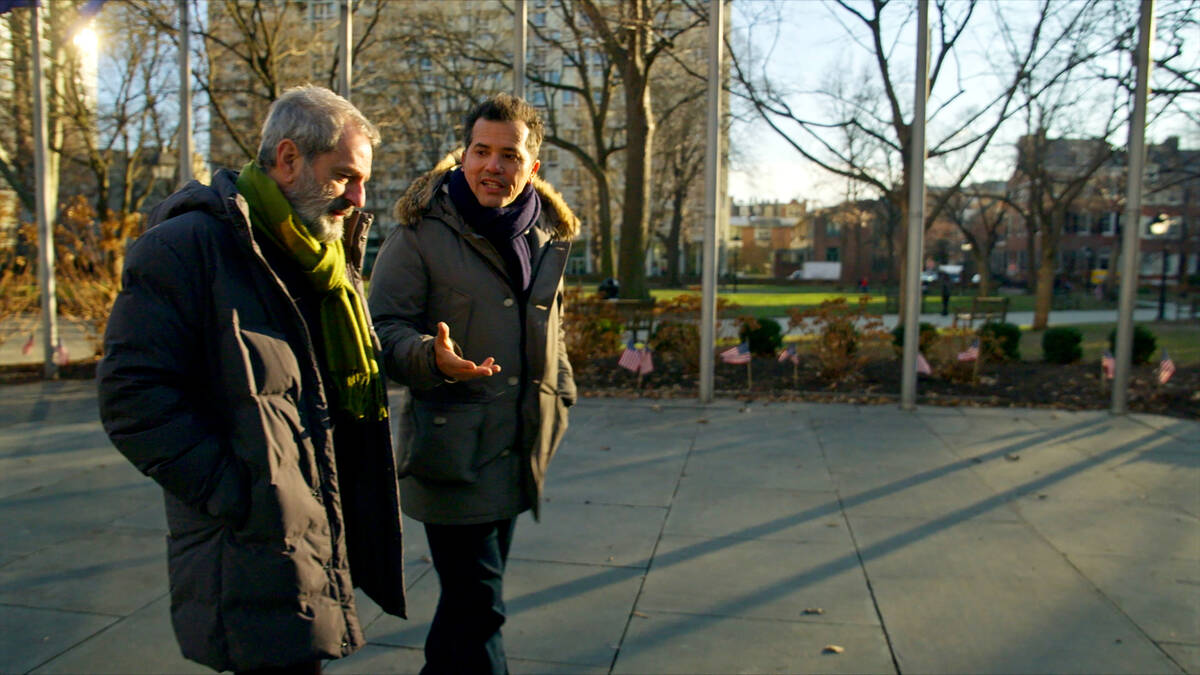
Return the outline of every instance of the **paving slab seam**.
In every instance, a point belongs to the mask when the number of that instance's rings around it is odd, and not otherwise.
[[[101,612],[77,610],[26,604],[7,602],[0,603],[0,608],[13,608],[78,615],[99,617],[117,619],[124,619],[127,615]]]
[[[863,577],[875,613],[885,640],[894,671],[898,674],[902,672],[899,663],[892,637],[880,606],[876,591],[865,563],[860,546],[843,500],[840,488],[835,487],[834,494],[838,502],[840,514],[847,528],[858,563],[859,570]],[[826,451],[825,444],[818,435],[815,439],[826,467],[826,471],[833,475],[833,470]]]
[[[1075,562],[1067,552],[1063,550],[1035,524],[1027,519],[1021,508],[1009,508],[1018,520],[1060,557],[1073,572],[1138,633],[1158,650],[1165,658],[1182,672],[1188,672],[1186,667],[1163,648],[1163,644],[1152,636],[1119,604],[1099,587]],[[1019,498],[1029,496],[1056,482],[1060,478],[1101,463],[1110,457],[1134,450],[1146,443],[1143,439],[1136,442],[1125,443],[1092,456],[1082,454],[1078,462],[1024,484],[996,493],[990,501],[999,498],[1014,506]],[[1072,425],[1058,432],[1046,430],[1036,435],[1045,436],[1055,433],[1068,437],[1077,430],[1078,425]],[[931,431],[954,455],[959,456],[952,444],[946,442],[938,432],[931,427]],[[1152,433],[1168,435],[1161,429],[1137,420]],[[1005,447],[987,454],[993,455],[1009,449]],[[1171,505],[1183,515],[1190,515],[1185,511]],[[969,466],[969,471],[975,472],[974,466]],[[1068,440],[1067,447],[1075,450]],[[851,527],[852,539],[854,534]]]
[[[636,616],[638,604],[645,589],[646,581],[654,566],[654,560],[661,545],[675,500],[677,498],[682,481],[687,472],[687,467],[695,448],[697,431],[693,428],[686,455],[677,475],[670,499],[658,533],[643,570],[637,592],[634,596],[629,615],[626,619],[609,664],[608,670],[610,674],[614,671],[631,626]]]
[[[90,616],[98,616],[108,618],[115,618],[116,620],[97,631],[67,646],[52,656],[25,672],[32,673],[79,647],[95,639],[103,639],[104,634],[116,628],[139,612],[169,596],[169,590],[141,606],[134,609],[127,614],[117,615],[99,612],[88,612],[41,607],[31,608],[46,611],[53,611]],[[20,606],[18,605],[6,605],[10,606]]]
[[[1065,562],[1092,591],[1112,608],[1117,614],[1125,619],[1148,643],[1153,644],[1163,657],[1184,673],[1189,672],[1185,665],[1172,656],[1170,652],[1163,648],[1163,644],[1173,644],[1166,641],[1158,641],[1145,630],[1141,624],[1126,612],[1124,608],[1105,592],[1085,573],[1079,568],[1069,555],[1058,547],[1035,526],[1027,521],[1018,513],[1021,520],[1032,532],[1063,558]],[[1177,643],[1186,645],[1191,643]]]

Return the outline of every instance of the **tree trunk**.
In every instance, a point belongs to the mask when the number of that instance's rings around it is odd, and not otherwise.
[[[980,279],[978,287],[978,296],[987,296],[991,294],[992,284],[992,277],[988,260],[989,254],[975,247],[973,254]]]
[[[611,194],[607,176],[596,176],[598,221],[596,225],[600,250],[599,254],[600,270],[604,278],[613,277],[615,269],[612,214],[611,207]]]
[[[1053,290],[1053,283],[1055,268],[1055,252],[1053,246],[1047,245],[1044,241],[1036,272],[1036,285],[1035,308],[1031,329],[1035,331],[1044,330],[1048,324],[1048,317],[1051,309]]]
[[[651,169],[650,151],[652,147],[654,127],[645,61],[650,36],[647,22],[643,21],[641,1],[633,5],[638,9],[631,29],[631,40],[622,69],[625,98],[626,152],[625,184],[618,273],[621,297],[639,299],[649,297],[644,264],[646,232],[648,223],[647,202]]]
[[[673,196],[671,221],[665,242],[667,253],[667,285],[673,287],[681,286],[679,263],[680,251],[680,240],[682,227],[684,203],[686,196],[686,190],[676,190]]]

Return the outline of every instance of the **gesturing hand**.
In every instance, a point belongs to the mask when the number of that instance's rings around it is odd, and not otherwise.
[[[477,365],[472,361],[459,357],[455,352],[447,323],[439,322],[437,326],[438,332],[434,342],[436,364],[441,372],[448,378],[456,380],[469,380],[484,377],[488,377],[500,372],[501,366],[495,363],[493,357],[488,357],[481,363]]]

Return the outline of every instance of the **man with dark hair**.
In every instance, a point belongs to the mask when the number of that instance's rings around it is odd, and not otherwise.
[[[166,507],[172,622],[184,656],[218,670],[320,673],[322,660],[349,655],[365,644],[352,589],[358,585],[388,613],[404,616],[401,521],[384,378],[375,359],[379,347],[362,302],[361,260],[371,216],[361,212],[378,132],[350,102],[326,89],[308,86],[288,90],[273,105],[264,124],[259,156],[239,173],[220,170],[209,187],[193,181],[153,210],[149,229],[129,248],[122,283],[105,335],[105,356],[98,369],[101,417],[111,441],[136,467],[162,485]]]
[[[374,267],[369,304],[383,347],[382,360],[387,374],[410,389],[401,421],[401,494],[405,512],[424,524],[442,593],[425,643],[426,673],[507,673],[500,628],[505,619],[502,579],[517,516],[530,508],[537,518],[545,472],[567,426],[567,410],[577,396],[562,336],[563,273],[578,221],[556,191],[536,177],[543,126],[535,109],[521,99],[501,94],[480,104],[466,116],[462,159],[453,154],[412,185],[394,208],[400,226],[382,246]]]

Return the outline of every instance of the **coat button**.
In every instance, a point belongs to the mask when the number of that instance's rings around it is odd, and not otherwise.
[[[509,307],[514,306],[515,302],[513,298],[505,298],[503,302],[504,307]]]
[[[507,383],[511,386],[516,386],[519,382],[519,378],[515,376],[511,376],[507,379]]]

